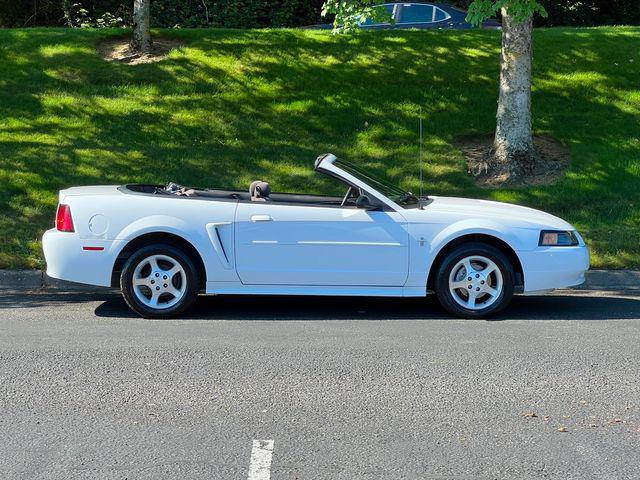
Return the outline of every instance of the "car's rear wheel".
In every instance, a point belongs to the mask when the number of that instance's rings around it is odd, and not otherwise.
[[[199,280],[197,270],[189,256],[179,249],[170,245],[156,244],[141,248],[129,257],[123,268],[120,279],[121,290],[125,300],[132,310],[146,318],[165,318],[175,316],[185,311],[195,302],[199,289]]]
[[[436,273],[435,290],[439,301],[443,308],[453,315],[462,318],[484,318],[502,311],[511,301],[514,291],[514,274],[513,267],[507,257],[498,249],[490,245],[481,243],[470,243],[460,245],[447,254],[439,265]]]

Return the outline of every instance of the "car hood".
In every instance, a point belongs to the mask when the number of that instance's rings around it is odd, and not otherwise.
[[[452,215],[459,215],[463,217],[485,218],[497,221],[505,225],[522,228],[546,228],[562,230],[573,230],[572,225],[557,217],[539,210],[512,204],[492,201],[450,197],[443,197],[431,196],[432,202],[425,208],[424,212],[437,212]]]

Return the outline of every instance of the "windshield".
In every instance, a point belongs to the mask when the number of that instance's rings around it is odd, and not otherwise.
[[[334,165],[365,183],[384,195],[397,204],[404,207],[418,206],[420,202],[419,198],[410,192],[406,191],[395,185],[382,179],[378,178],[355,165],[343,160],[338,159],[334,161]]]

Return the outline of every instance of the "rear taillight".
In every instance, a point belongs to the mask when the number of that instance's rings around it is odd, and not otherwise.
[[[57,209],[56,222],[56,227],[58,231],[67,232],[74,232],[74,228],[73,221],[70,208],[68,205],[60,204]]]

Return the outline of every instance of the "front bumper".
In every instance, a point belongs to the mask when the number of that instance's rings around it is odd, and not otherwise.
[[[585,273],[589,268],[589,251],[585,245],[573,247],[541,247],[532,251],[517,252],[524,271],[524,292],[534,292],[568,287],[582,284],[585,280]]]
[[[51,229],[45,232],[42,241],[45,259],[47,264],[47,275],[57,279],[85,284],[108,287],[111,283],[111,275],[116,256],[114,241],[97,239],[79,239],[76,233],[61,232],[55,229]],[[103,250],[84,250],[84,247],[92,247],[103,248]]]

